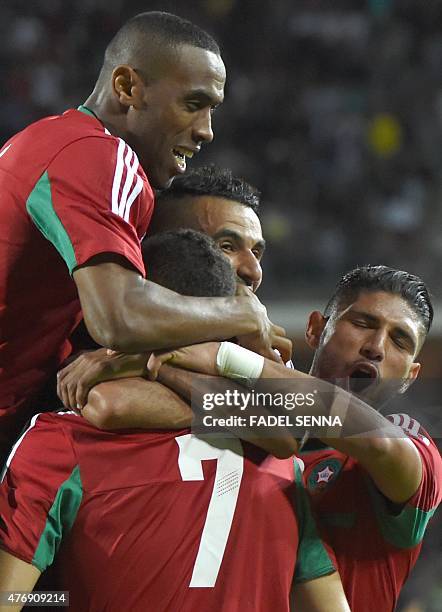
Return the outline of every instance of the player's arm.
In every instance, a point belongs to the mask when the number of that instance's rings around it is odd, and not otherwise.
[[[98,428],[111,430],[131,428],[154,429],[180,429],[191,426],[193,414],[189,406],[193,386],[197,377],[200,385],[205,383],[206,377],[165,364],[161,371],[161,384],[140,378],[134,378],[110,381],[95,386],[89,393],[87,402],[82,412],[83,417]],[[238,437],[256,445],[277,457],[284,458],[293,455],[297,449],[297,442],[288,431],[283,434],[280,429],[275,437],[260,437],[259,432],[249,428],[231,426],[227,429]]]
[[[259,378],[278,380],[278,385],[274,390],[284,394],[296,391],[296,383],[313,383],[317,399],[312,406],[301,406],[296,409],[296,415],[337,416],[344,425],[340,429],[317,434],[324,442],[357,459],[370,475],[379,490],[390,500],[395,503],[405,503],[417,490],[422,478],[422,466],[419,454],[415,446],[405,435],[403,431],[358,398],[338,387],[298,371],[287,369],[282,365],[263,358]],[[237,364],[243,360],[244,367],[235,373],[235,365],[220,369],[217,363],[219,347],[218,343],[208,343],[196,349],[189,347],[150,358],[149,367],[154,377],[164,361],[170,360],[173,364],[181,367],[190,368],[212,375],[221,375],[236,378],[254,369],[258,356],[243,350],[242,356],[237,359],[227,359],[227,364]],[[225,342],[233,352],[241,351],[241,347]]]
[[[342,437],[322,437],[323,442],[358,460],[370,475],[379,491],[392,502],[402,504],[412,497],[419,487],[422,476],[422,465],[419,453],[412,441],[397,427],[371,407],[358,398],[335,386],[332,405],[318,403],[312,408],[321,411],[325,408],[342,417],[342,422],[346,422]],[[300,373],[292,371],[288,374],[275,364],[265,359],[261,378],[278,378],[297,379]],[[330,384],[321,380],[321,386]]]
[[[29,427],[17,443],[6,464],[4,476],[0,484],[0,539],[2,552],[0,576],[4,587],[8,584],[7,590],[23,590],[53,563],[63,539],[69,532],[75,520],[83,495],[80,470],[69,438],[60,424],[61,416],[49,413],[32,417]]]
[[[174,390],[190,402],[196,402],[206,393],[223,392],[227,385],[223,378],[215,378],[171,366],[164,364],[159,375],[158,380],[168,387]],[[278,458],[288,458],[298,451],[298,442],[288,429],[280,427],[274,429],[273,434],[269,427],[266,431],[266,435],[262,436],[262,428],[249,425],[248,427],[232,424],[225,428],[239,438],[255,445]],[[213,406],[211,413],[213,417],[225,417],[229,415],[224,405]],[[244,392],[248,390],[229,381],[229,389]],[[201,411],[201,406],[197,406],[197,410]]]
[[[66,407],[75,408],[82,408],[82,414],[90,423],[99,428],[109,430],[131,428],[156,429],[179,429],[191,426],[193,414],[189,407],[191,399],[192,386],[198,377],[201,386],[204,382],[204,377],[179,368],[174,368],[166,364],[162,367],[160,380],[165,386],[139,378],[147,374],[147,354],[137,354],[129,355],[99,350],[84,353],[59,372],[57,384],[58,395]],[[230,427],[230,431],[239,437],[257,445],[273,455],[283,458],[291,456],[298,448],[297,442],[288,431],[283,434],[280,428],[273,439],[267,434],[264,439],[258,432],[241,427]],[[225,416],[221,410],[217,416]],[[213,385],[213,377],[208,384]]]
[[[101,345],[128,352],[158,349],[211,339],[244,336],[247,346],[272,358],[271,346],[277,347],[285,357],[292,346],[282,329],[271,324],[264,307],[254,295],[229,298],[198,298],[184,297],[144,279],[144,272],[139,237],[146,232],[153,208],[153,191],[139,170],[136,156],[123,141],[104,137],[86,137],[66,145],[54,158],[28,198],[26,209],[35,225],[60,253],[77,286],[86,325],[92,338]]]
[[[311,503],[304,484],[300,463],[294,457],[295,487],[294,498],[295,510],[297,518],[299,539],[297,553],[297,559],[291,595],[291,603],[294,610],[305,612],[326,612],[330,610],[342,612],[349,612],[349,608],[340,577],[336,569],[336,561],[332,552],[322,541],[311,507]]]
[[[285,336],[284,330],[269,321],[265,308],[254,295],[224,298],[198,298],[182,296],[145,279],[119,256],[108,253],[91,259],[74,271],[73,275],[79,294],[86,326],[93,339],[101,345],[117,350],[128,352],[155,350],[218,339],[230,338],[236,336],[248,336],[244,343],[252,349],[274,359],[272,348],[277,348],[287,361],[291,355],[291,343]]]
[[[20,559],[5,551],[0,548],[0,592],[4,598],[5,592],[32,591],[41,573],[35,566]],[[24,604],[18,603],[14,606],[12,602],[4,601],[0,601],[0,612],[5,612],[18,611],[22,609]]]
[[[57,393],[65,407],[73,410],[81,409],[85,406],[89,392],[92,388],[100,383],[108,381],[134,377],[146,377],[148,373],[146,365],[150,353],[140,353],[128,354],[101,348],[96,350],[85,351],[75,357],[57,373]]]
[[[191,426],[192,412],[188,404],[177,393],[157,382],[153,382],[140,378],[131,378],[100,383],[89,392],[86,404],[81,415],[98,428],[108,430],[132,428],[153,429],[180,429]]]
[[[386,417],[401,427],[406,434],[408,439],[414,444],[419,454],[422,466],[422,477],[419,487],[413,496],[399,507],[386,503],[385,496],[380,495],[373,491],[372,499],[377,519],[384,539],[397,548],[412,548],[421,543],[426,531],[428,524],[442,500],[442,460],[440,452],[434,442],[417,421],[405,414],[393,414]]]
[[[389,424],[385,424],[385,431],[372,437],[368,435],[364,438],[326,438],[325,440],[328,445],[358,460],[368,473],[381,493],[388,499],[396,504],[403,504],[415,494],[419,487],[422,477],[422,463],[418,450],[410,439],[403,433],[391,432],[397,437],[388,437]]]
[[[331,612],[351,612],[343,588],[339,573],[335,571],[334,573],[301,583],[295,585],[293,592],[293,599],[294,609],[298,612]]]

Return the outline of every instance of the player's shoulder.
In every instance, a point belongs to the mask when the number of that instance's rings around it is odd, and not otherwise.
[[[70,439],[69,432],[66,427],[67,421],[74,418],[82,419],[71,412],[67,413],[49,412],[45,413],[39,413],[33,416],[13,446],[4,467],[4,473],[10,469],[19,474],[26,474],[30,467],[34,469],[43,468],[50,470],[52,466],[62,466],[70,465],[75,462],[75,454]]]
[[[30,420],[13,447],[14,450],[28,446],[39,445],[44,437],[46,441],[50,437],[55,439],[75,421],[82,418],[72,411],[57,411],[53,412],[36,413]]]
[[[418,451],[421,458],[423,473],[422,479],[418,494],[422,497],[422,492],[426,492],[431,498],[431,505],[437,505],[442,499],[442,458],[439,450],[436,444],[424,427],[414,418],[404,413],[391,414],[387,416],[388,419],[403,430],[408,439],[412,441]]]
[[[11,151],[17,150],[19,154],[23,155],[23,147],[30,147],[35,151],[35,143],[38,138],[39,148],[39,155],[45,157],[49,161],[65,150],[71,145],[87,144],[88,149],[93,150],[99,147],[101,155],[106,156],[106,150],[110,156],[115,154],[122,139],[112,135],[100,121],[90,113],[83,112],[79,106],[79,109],[69,109],[62,114],[46,117],[31,124],[11,139]],[[128,145],[124,143],[127,151]]]
[[[85,147],[84,154],[90,157],[88,151],[90,143],[94,143],[90,151],[98,157],[115,156],[115,152],[118,146],[118,139],[108,132],[99,120],[75,109],[70,109],[62,114],[43,118],[29,125],[12,137],[6,145],[7,153],[2,158],[2,165],[6,171],[10,171],[15,175],[20,174],[17,164],[26,177],[39,176],[61,152],[66,150],[69,146],[77,143],[88,142],[87,148]],[[78,151],[74,151],[73,162],[78,156]],[[94,152],[97,146],[100,150],[100,155]]]
[[[357,462],[352,458],[333,448],[329,447],[316,448],[315,441],[311,443],[306,445],[299,454],[299,458],[302,463],[303,469],[303,478],[307,488],[310,493],[317,493],[326,488],[328,489],[337,482],[343,482],[338,477],[345,471],[348,477],[345,482],[349,483],[359,479],[359,473],[360,469]]]
[[[121,192],[125,193],[132,183],[136,183],[136,194],[144,187],[144,191],[153,201],[153,190],[135,152],[124,140],[110,132],[93,113],[83,107],[77,109],[70,109],[59,115],[46,117],[31,124],[14,136],[6,143],[1,161],[3,168],[14,175],[21,176],[32,184],[47,170],[50,177],[60,174],[71,180],[80,176],[88,180],[98,180],[99,184],[109,183],[117,196]],[[36,154],[36,143],[38,143],[38,154]]]
[[[61,409],[53,411],[38,413],[31,418],[30,422],[30,426],[38,428],[42,428],[51,426],[56,427],[62,427],[69,423],[76,422],[82,417],[77,412],[70,410]]]
[[[440,456],[435,443],[429,434],[417,419],[404,413],[395,413],[393,414],[386,415],[386,418],[394,424],[402,429],[408,438],[418,443],[419,447],[422,445],[425,448],[436,450],[438,455]]]
[[[61,139],[80,134],[92,134],[104,137],[109,134],[98,120],[84,113],[77,109],[69,109],[61,114],[44,117],[30,124],[13,138],[28,139],[36,134],[40,134],[47,139],[56,140],[57,136]]]
[[[153,191],[149,183],[143,168],[140,163],[137,155],[128,143],[120,137],[111,133],[88,109],[81,106],[77,109],[70,109],[55,119],[64,146],[59,147],[61,153],[66,153],[68,163],[76,163],[76,159],[83,158],[88,164],[98,168],[101,177],[107,165],[111,171],[114,181],[113,190],[122,189],[121,181],[124,185],[135,179],[147,186],[153,198]]]
[[[76,109],[69,109],[60,115],[41,120],[43,122],[54,122],[54,129],[66,137],[71,137],[72,141],[81,140],[87,138],[94,138],[101,144],[106,143],[114,147],[127,158],[127,161],[131,161],[133,167],[138,159],[132,148],[120,137],[111,133],[103,124],[96,115],[81,105]],[[43,127],[48,128],[50,123],[48,123]]]

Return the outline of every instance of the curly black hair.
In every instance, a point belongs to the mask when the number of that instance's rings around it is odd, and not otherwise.
[[[205,234],[189,229],[179,229],[181,230],[163,232],[145,240],[142,245],[143,255],[147,270],[147,278],[152,281],[183,295],[199,297],[222,297],[234,295],[236,290],[236,275],[229,260],[213,240]]]

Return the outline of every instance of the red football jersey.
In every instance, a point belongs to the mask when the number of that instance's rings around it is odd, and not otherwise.
[[[387,417],[403,429],[418,449],[422,461],[423,475],[419,490],[403,507],[399,513],[393,513],[382,494],[377,490],[366,471],[356,460],[331,448],[302,452],[301,457],[305,465],[304,479],[323,539],[333,550],[346,594],[352,612],[392,612],[395,608],[400,591],[419,555],[425,530],[430,519],[442,499],[442,459],[436,446],[427,433],[417,422],[406,415],[400,414]]]
[[[30,427],[11,452],[0,490],[0,545],[15,556],[44,570],[55,561],[59,589],[70,590],[70,604],[73,610],[129,610],[133,612],[188,612],[215,610],[219,612],[282,612],[289,610],[289,596],[295,571],[299,581],[315,578],[335,571],[319,539],[305,503],[307,497],[300,474],[292,459],[277,460],[235,439],[205,441],[192,435],[188,431],[112,433],[98,430],[73,413],[47,413],[33,418]]]
[[[111,135],[87,109],[82,107],[34,123],[13,137],[0,151],[0,335],[0,456],[9,439],[23,426],[25,401],[38,390],[50,373],[54,373],[70,351],[68,337],[81,318],[80,305],[75,285],[70,275],[73,269],[99,253],[110,252],[122,255],[144,276],[144,268],[141,256],[140,239],[146,231],[153,209],[153,192],[135,154],[125,142]]]

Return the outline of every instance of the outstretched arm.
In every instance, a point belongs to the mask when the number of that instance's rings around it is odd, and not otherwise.
[[[298,371],[288,369],[281,365],[264,359],[261,368],[260,379],[278,379],[277,391],[283,393],[293,393],[296,389],[296,384],[310,382],[318,392],[314,405],[296,408],[296,415],[338,416],[343,424],[343,428],[338,433],[339,438],[325,432],[318,436],[326,443],[358,460],[368,472],[379,490],[394,503],[404,503],[417,491],[422,477],[422,463],[418,452],[414,445],[405,435],[402,429],[397,427],[361,400],[338,387]],[[198,351],[193,347],[187,347],[150,358],[149,367],[154,376],[165,360],[177,366],[193,369],[211,375],[219,375],[237,377],[240,372],[221,370],[217,365],[217,357],[220,346],[217,342],[198,346]],[[225,343],[230,345],[232,351],[243,351],[240,360],[256,362],[257,356],[230,343]],[[239,361],[232,359],[229,364]]]
[[[327,409],[335,415],[340,415],[345,427],[342,437],[327,437],[321,438],[325,443],[354,458],[367,470],[377,487],[388,499],[397,504],[403,503],[412,497],[419,487],[422,476],[422,465],[420,456],[416,447],[400,428],[395,426],[378,412],[358,398],[335,386],[333,404]],[[298,377],[296,372],[283,372],[280,366],[265,360],[262,378],[286,378],[284,385],[290,388],[292,383],[289,381]],[[320,386],[331,387],[329,383],[322,381]],[[320,403],[313,408],[323,409]]]
[[[1,549],[0,550],[0,593],[3,594],[8,591],[14,592],[21,591],[32,591],[40,575],[40,571],[34,566],[20,559]],[[23,607],[24,603],[17,603],[17,605],[2,601],[0,604],[0,612],[19,612]]]

